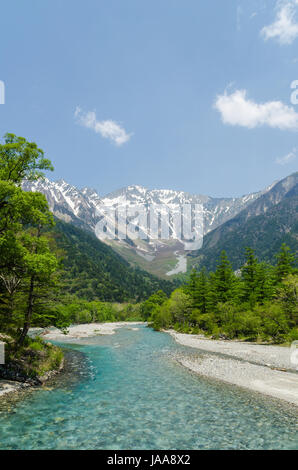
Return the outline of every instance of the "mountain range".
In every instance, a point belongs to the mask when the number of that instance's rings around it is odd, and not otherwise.
[[[95,189],[87,188],[79,189],[61,180],[54,182],[47,179],[23,183],[23,189],[31,191],[38,191],[45,194],[51,210],[57,218],[93,233],[96,231],[97,224],[101,221],[105,210],[120,207],[132,208],[137,207],[150,207],[150,211],[158,219],[160,211],[171,209],[171,213],[179,213],[185,205],[201,207],[203,244],[199,244],[196,250],[188,250],[190,244],[177,235],[172,219],[168,217],[168,232],[171,236],[167,239],[153,239],[145,222],[138,230],[143,233],[142,238],[126,237],[102,240],[131,264],[159,276],[167,278],[184,271],[192,265],[205,265],[209,268],[213,268],[221,250],[225,248],[232,259],[235,270],[243,259],[240,253],[247,244],[257,249],[259,255],[265,259],[270,258],[270,247],[263,242],[269,233],[277,245],[287,240],[296,250],[297,236],[297,173],[296,173],[260,191],[237,198],[214,198],[200,194],[194,195],[182,191],[166,190],[150,190],[138,185],[127,187],[101,197]],[[130,217],[130,223],[139,217],[137,213]],[[193,225],[189,219],[189,213],[183,221]]]

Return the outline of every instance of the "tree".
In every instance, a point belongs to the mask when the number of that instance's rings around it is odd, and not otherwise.
[[[156,306],[161,306],[168,298],[166,294],[161,290],[160,290],[154,294],[151,295],[146,301],[141,304],[140,312],[142,317],[145,321],[150,317],[151,317],[152,313],[155,309]]]
[[[257,263],[256,272],[256,277],[255,296],[256,302],[262,304],[266,301],[272,299],[275,293],[274,282],[273,267],[263,262],[258,264]]]
[[[189,325],[190,318],[192,306],[192,300],[190,296],[183,291],[183,289],[176,289],[171,295],[169,301],[167,302],[171,316],[172,314],[173,323],[177,322],[184,325]]]
[[[208,296],[208,301],[209,309],[213,309],[219,302],[225,303],[231,299],[233,295],[233,289],[235,281],[235,276],[232,269],[231,265],[228,259],[225,251],[222,251],[220,258],[219,263],[215,272],[210,275],[210,288]]]
[[[198,276],[196,294],[195,300],[197,305],[197,307],[202,314],[205,314],[207,311],[208,298],[209,286],[209,281],[207,273],[205,268],[204,268],[199,272]]]
[[[253,306],[256,301],[256,291],[258,280],[258,261],[254,254],[254,250],[250,248],[246,248],[245,256],[246,260],[245,265],[241,268],[241,272],[243,284],[243,300],[249,302]]]
[[[288,316],[290,320],[292,326],[298,328],[298,276],[291,274],[284,279],[280,285],[277,290],[277,298],[278,302],[282,305],[283,310]]]
[[[208,276],[204,267],[199,273],[194,269],[191,272],[189,281],[186,285],[184,289],[185,293],[191,297],[192,301],[192,308],[198,310],[202,313],[205,313],[207,311],[208,293]]]
[[[49,246],[48,239],[41,236],[41,226],[38,226],[36,229],[32,229],[24,234],[24,245],[27,251],[24,258],[26,269],[26,279],[23,280],[27,285],[27,289],[25,289],[26,295],[23,324],[21,333],[18,339],[18,346],[22,346],[31,326],[34,313],[42,314],[42,312],[35,311],[36,306],[40,304],[40,300],[44,297],[51,287],[52,275],[58,270],[58,261],[55,255],[51,253]]]
[[[53,167],[50,161],[44,157],[44,152],[33,142],[29,142],[24,138],[10,133],[4,134],[4,144],[0,144],[0,180],[9,182],[20,185],[24,179],[35,180],[43,176],[43,170],[48,170],[52,171]]]
[[[22,328],[18,340],[18,346],[22,345],[30,327],[37,303],[36,298],[41,299],[45,291],[50,291],[52,274],[57,271],[58,263],[56,256],[51,253],[48,238],[42,235],[42,229],[54,224],[53,217],[49,210],[45,196],[39,193],[26,192],[21,189],[22,179],[37,179],[43,175],[42,170],[51,170],[52,166],[49,160],[44,158],[43,151],[36,145],[12,134],[5,134],[4,139],[4,144],[0,144],[0,280],[2,324],[6,322],[6,326],[18,326]]]
[[[280,251],[276,256],[277,260],[276,273],[276,282],[279,283],[290,274],[294,273],[293,272],[293,266],[295,261],[295,257],[291,252],[289,247],[284,243],[283,243]]]
[[[13,134],[6,134],[4,137],[4,144],[0,144],[0,248],[1,252],[0,263],[0,269],[8,269],[11,271],[21,269],[20,267],[23,251],[17,234],[22,231],[22,227],[32,223],[35,223],[44,216],[44,221],[48,216],[49,212],[47,202],[44,196],[38,193],[32,193],[23,191],[20,186],[24,178],[32,180],[37,179],[43,175],[42,170],[53,170],[50,160],[44,158],[43,151],[37,147],[36,143],[31,143],[22,137],[17,137]]]

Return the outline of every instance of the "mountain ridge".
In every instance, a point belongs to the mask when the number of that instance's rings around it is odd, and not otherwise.
[[[120,206],[131,207],[135,204],[150,206],[150,210],[156,211],[157,218],[159,206],[162,205],[178,213],[185,204],[198,205],[202,206],[204,226],[204,243],[207,235],[219,228],[229,221],[233,221],[244,210],[262,204],[262,197],[269,193],[274,195],[274,188],[279,187],[281,182],[291,177],[291,175],[285,179],[271,184],[261,191],[249,194],[236,198],[215,198],[199,194],[191,194],[186,192],[167,189],[155,189],[151,190],[139,185],[131,185],[112,192],[104,196],[100,196],[96,190],[88,187],[80,189],[67,183],[64,179],[53,182],[48,179],[31,182],[25,181],[22,186],[25,190],[42,192],[47,198],[51,210],[57,218],[94,233],[97,223],[101,220],[104,208],[114,208]],[[147,240],[137,240],[128,238],[116,240],[102,240],[133,265],[138,266],[147,271],[162,277],[167,277],[168,273],[173,273],[176,264],[185,254],[189,246],[178,237],[169,219],[168,224],[172,239],[168,240],[158,240],[150,239],[147,225],[139,229],[149,236]],[[183,267],[181,272],[185,271],[185,267],[182,262]],[[265,209],[260,207],[260,214]],[[279,202],[277,198],[273,203]],[[187,222],[192,223],[188,218]],[[279,190],[279,194],[283,192]]]
[[[244,251],[247,246],[253,248],[260,260],[274,262],[273,254],[279,250],[282,243],[287,243],[295,254],[298,250],[298,171],[278,182],[268,191],[233,218],[207,234],[204,238],[204,243],[201,249],[190,254],[191,265],[199,267],[204,266],[211,270],[216,268],[217,261],[222,250],[226,251],[234,269],[238,269],[244,261]]]

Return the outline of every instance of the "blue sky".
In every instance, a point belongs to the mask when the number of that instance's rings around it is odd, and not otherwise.
[[[297,170],[298,105],[291,103],[291,82],[298,79],[298,0],[149,0],[14,0],[2,0],[1,8],[0,51],[0,78],[5,84],[5,104],[0,106],[0,136],[9,131],[37,142],[54,164],[55,171],[51,178],[61,178],[80,187],[87,186],[96,188],[102,195],[123,186],[137,184],[152,188],[168,188],[217,196],[237,196],[259,189]]]

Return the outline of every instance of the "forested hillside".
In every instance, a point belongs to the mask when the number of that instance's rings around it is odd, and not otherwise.
[[[163,290],[168,294],[174,289],[174,285],[169,281],[160,279],[140,269],[131,267],[128,262],[106,245],[97,239],[93,234],[67,223],[56,220],[56,224],[53,230],[56,244],[61,251],[62,261],[64,268],[63,279],[66,291],[88,301],[94,300],[123,302],[128,300],[133,301],[143,300],[159,289]]]

